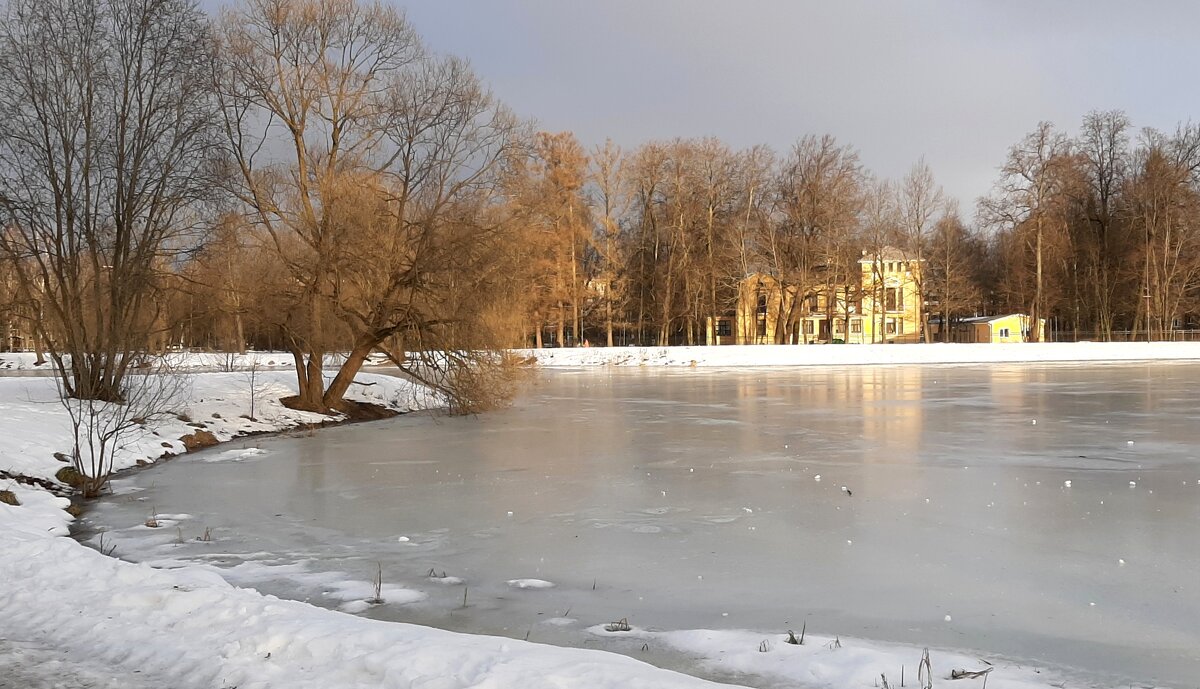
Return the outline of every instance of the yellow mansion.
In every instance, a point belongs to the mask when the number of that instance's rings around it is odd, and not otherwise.
[[[709,330],[711,344],[795,344],[839,342],[859,344],[861,343],[919,342],[923,313],[919,294],[920,264],[896,249],[887,248],[873,256],[864,255],[859,261],[860,284],[832,287],[822,284],[802,289],[791,284],[782,288],[777,278],[756,272],[741,280],[735,312],[710,319]]]

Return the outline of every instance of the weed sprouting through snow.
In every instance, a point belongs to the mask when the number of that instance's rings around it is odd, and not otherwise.
[[[385,602],[381,595],[382,591],[382,564],[377,562],[377,574],[374,580],[374,596],[366,601],[372,605],[379,605]]]
[[[921,689],[932,689],[933,685],[932,672],[929,649],[925,647],[923,655],[918,667],[918,677]]]
[[[97,550],[103,555],[108,556],[112,556],[115,550],[116,546],[115,544],[105,544],[105,532],[101,531],[99,535]]]
[[[788,635],[784,642],[795,645],[803,645],[806,632],[806,620],[802,624],[802,630],[798,639],[792,630],[788,630]]]

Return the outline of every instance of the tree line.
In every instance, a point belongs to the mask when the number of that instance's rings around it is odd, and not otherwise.
[[[899,181],[881,179],[863,167],[856,149],[829,136],[804,136],[783,153],[762,145],[736,150],[713,138],[647,142],[627,151],[610,142],[588,149],[571,132],[545,133],[510,111],[461,60],[431,52],[400,10],[367,0],[244,0],[212,17],[190,0],[9,0],[0,23],[0,303],[10,338],[47,353],[72,397],[120,401],[141,353],[179,347],[282,349],[293,356],[300,390],[291,405],[320,412],[345,409],[345,393],[369,354],[380,352],[466,409],[484,404],[503,387],[503,347],[548,345],[701,344],[711,340],[712,317],[733,311],[745,276],[765,274],[796,294],[858,288],[860,257],[894,247],[921,264],[916,286],[926,308],[947,322],[970,315],[1018,311],[1053,320],[1059,333],[1108,339],[1127,331],[1158,339],[1193,324],[1200,280],[1200,126],[1182,125],[1172,134],[1137,129],[1118,111],[1090,113],[1074,138],[1044,122],[1011,148],[991,192],[966,211],[947,199],[924,160]],[[329,354],[343,355],[332,379],[321,374]]]
[[[855,149],[828,136],[804,136],[782,155],[760,145],[737,151],[713,138],[650,142],[626,152],[610,142],[586,152],[571,133],[539,134],[518,195],[517,211],[526,218],[525,262],[532,270],[522,342],[574,344],[587,337],[596,344],[703,344],[709,317],[731,313],[737,306],[739,285],[749,274],[765,274],[800,295],[861,289],[859,258],[894,248],[923,267],[912,276],[924,308],[947,323],[968,316],[1021,312],[1051,320],[1055,337],[1168,339],[1181,329],[1196,328],[1200,304],[1200,125],[1182,124],[1173,134],[1135,129],[1122,111],[1089,112],[1074,138],[1045,121],[1010,148],[991,191],[965,212],[944,194],[928,164],[920,159],[901,180],[880,179],[864,168]],[[789,342],[787,328],[779,328],[776,339]]]

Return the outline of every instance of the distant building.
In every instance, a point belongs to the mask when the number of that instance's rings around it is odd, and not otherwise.
[[[1020,313],[997,316],[983,316],[961,319],[950,322],[949,341],[959,343],[1009,343],[1030,342],[1032,334],[1030,328],[1032,320],[1029,315]],[[1039,341],[1046,341],[1046,319],[1039,319]],[[930,324],[937,340],[942,341],[942,323],[936,322]]]
[[[757,273],[746,276],[740,284],[736,306],[733,312],[708,319],[709,344],[731,344],[889,343],[919,341],[922,323],[922,308],[918,287],[921,268],[919,262],[905,256],[900,250],[888,247],[872,257],[865,252],[859,262],[858,280],[853,284],[838,286],[815,284],[802,289],[793,285],[782,287],[779,280],[769,275]]]

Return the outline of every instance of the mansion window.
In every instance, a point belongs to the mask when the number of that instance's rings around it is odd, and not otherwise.
[[[841,335],[844,331],[844,322],[840,320],[834,320],[834,332]]]
[[[762,316],[766,315],[768,311],[767,300],[767,296],[759,294],[757,302],[757,311],[758,315]]]
[[[814,328],[812,320],[803,320],[803,334],[810,335],[814,333]]]
[[[892,319],[888,319],[886,322],[886,333],[890,335],[896,334],[896,321]]]
[[[851,321],[851,333],[856,334],[862,334],[862,323],[861,319],[855,319]]]
[[[903,310],[903,294],[901,288],[897,287],[889,287],[885,289],[885,309],[889,311]]]
[[[715,325],[715,335],[718,337],[732,337],[732,322],[728,319],[717,319]]]

